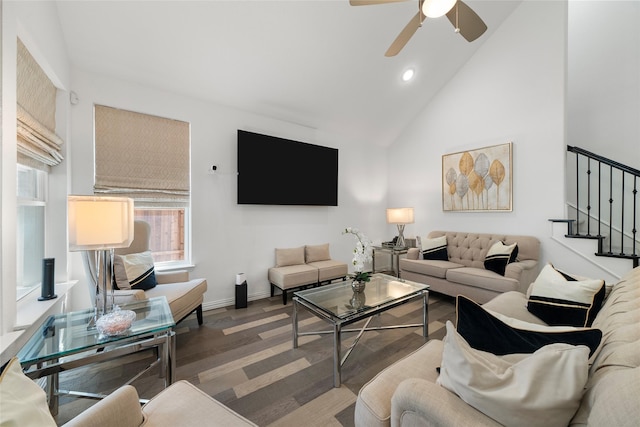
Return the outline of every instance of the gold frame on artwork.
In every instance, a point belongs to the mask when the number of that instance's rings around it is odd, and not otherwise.
[[[443,211],[470,212],[512,212],[513,193],[512,142],[502,144],[442,155],[442,201]]]

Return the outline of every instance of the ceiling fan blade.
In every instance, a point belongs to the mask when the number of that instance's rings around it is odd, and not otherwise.
[[[351,0],[349,1],[351,6],[357,6],[372,5],[390,3],[401,2],[408,1],[406,0]]]
[[[472,42],[483,34],[487,29],[487,27],[483,20],[467,5],[463,1],[458,0],[455,5],[446,15],[449,20],[453,25],[467,41]]]
[[[386,57],[396,56],[402,49],[421,25],[423,21],[423,16],[421,12],[418,12],[409,22],[397,37],[388,49],[385,54]]]

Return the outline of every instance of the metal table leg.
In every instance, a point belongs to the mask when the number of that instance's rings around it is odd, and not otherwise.
[[[296,297],[294,297],[293,300],[293,311],[292,316],[293,328],[293,348],[298,348],[298,302]]]
[[[339,388],[341,385],[341,359],[340,355],[341,351],[341,323],[336,322],[333,329],[334,339],[334,387]]]

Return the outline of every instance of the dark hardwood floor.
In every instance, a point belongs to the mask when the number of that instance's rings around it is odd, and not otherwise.
[[[343,366],[341,388],[333,388],[332,353],[333,340],[330,334],[304,336],[300,338],[298,349],[292,349],[291,302],[284,306],[280,295],[251,302],[246,309],[223,308],[204,312],[204,325],[199,327],[194,315],[177,325],[177,380],[188,380],[210,395],[260,426],[316,425],[321,426],[352,426],[355,402],[359,389],[385,367],[423,345],[428,339],[422,338],[422,328],[411,328],[366,332]],[[124,383],[150,362],[152,354],[148,352],[61,374],[60,387],[64,389],[109,393]],[[429,339],[444,337],[445,320],[453,320],[455,312],[454,299],[431,292],[429,300]],[[372,321],[385,325],[422,322],[422,301],[415,301],[388,311]],[[133,384],[142,398],[150,398],[162,390],[163,382],[156,369],[138,379]],[[62,397],[57,422],[63,424],[96,401]],[[328,330],[328,324],[301,308],[300,317],[300,331]],[[343,348],[351,343],[357,334],[349,333],[343,336]]]

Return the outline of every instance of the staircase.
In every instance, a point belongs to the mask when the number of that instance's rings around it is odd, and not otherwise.
[[[637,204],[638,183],[640,171],[578,147],[567,146],[568,155],[567,166],[567,218],[549,219],[556,225],[566,224],[566,238],[590,240],[594,241],[595,256],[630,260],[634,268],[639,265],[639,245],[637,233],[637,225],[640,215]]]

